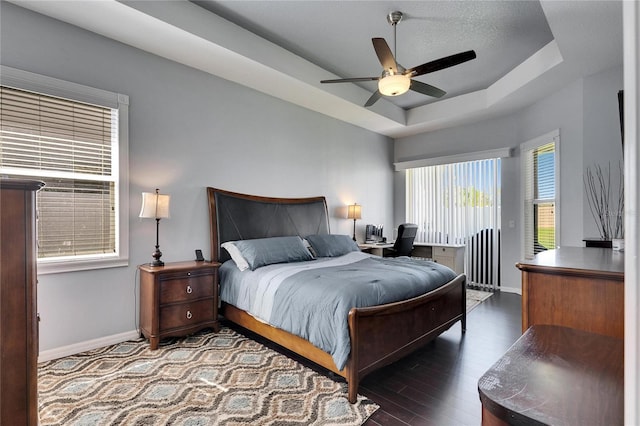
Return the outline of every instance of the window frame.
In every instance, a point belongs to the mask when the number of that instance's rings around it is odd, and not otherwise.
[[[554,201],[554,225],[555,243],[556,247],[560,245],[561,237],[560,219],[561,215],[560,172],[560,132],[558,128],[552,131],[523,143],[520,146],[521,168],[520,179],[521,183],[520,188],[521,200],[520,204],[521,208],[521,257],[524,259],[533,259],[527,256],[525,220],[526,187],[527,177],[525,176],[527,159],[526,153],[549,143],[554,142],[554,166],[555,180],[554,184],[555,196],[553,200],[549,199],[533,199],[532,205],[540,204],[551,201]]]
[[[123,94],[115,93],[5,66],[0,66],[0,81],[1,85],[81,102],[113,108],[118,110],[118,145],[114,150],[113,156],[118,159],[113,165],[117,181],[115,188],[116,220],[116,252],[112,254],[69,256],[67,258],[37,259],[38,274],[48,274],[116,267],[129,266],[129,222],[128,218],[129,204],[129,171],[128,167],[129,137],[129,125],[128,121],[129,97]]]

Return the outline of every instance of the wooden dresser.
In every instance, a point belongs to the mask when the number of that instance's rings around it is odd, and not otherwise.
[[[140,265],[140,328],[143,335],[150,340],[150,349],[156,350],[161,338],[169,336],[180,336],[190,334],[204,328],[211,328],[215,331],[219,331],[218,314],[218,292],[217,271],[220,264],[216,262],[194,261],[168,263],[163,266]]]
[[[533,325],[538,324],[559,325],[623,339],[624,335],[624,253],[605,248],[562,247],[558,249],[539,253],[533,260],[521,262],[515,265],[522,271],[522,328],[523,332]]]
[[[0,425],[38,425],[37,380],[38,332],[37,297],[37,272],[35,194],[44,184],[37,181],[6,179],[0,179],[0,376]]]

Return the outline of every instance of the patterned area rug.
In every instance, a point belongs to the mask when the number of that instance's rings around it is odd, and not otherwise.
[[[466,288],[466,307],[467,313],[476,307],[485,300],[492,296],[493,292],[475,290]]]
[[[224,326],[219,333],[202,333],[184,338],[168,339],[154,352],[143,338],[39,364],[39,397],[41,425],[231,425],[360,425],[380,406],[359,395],[357,404],[349,404],[346,398],[346,384],[336,382]]]

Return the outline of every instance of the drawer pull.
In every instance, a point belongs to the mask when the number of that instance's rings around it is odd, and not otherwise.
[[[186,289],[186,293],[189,294],[191,294],[193,291],[191,286],[189,285],[187,285]]]
[[[187,275],[190,276],[191,276],[191,272],[187,272]]]
[[[188,310],[186,314],[186,318],[190,320],[191,318],[192,320],[192,316],[193,316],[190,310]]]

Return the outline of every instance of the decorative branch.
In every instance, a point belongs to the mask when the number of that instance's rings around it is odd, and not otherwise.
[[[601,239],[605,240],[609,240],[613,238],[622,238],[624,234],[623,220],[624,204],[624,183],[622,165],[619,162],[619,182],[615,207],[615,211],[611,209],[611,182],[610,163],[604,171],[599,165],[595,165],[593,169],[587,167],[583,180],[588,203],[592,215],[598,227]]]

